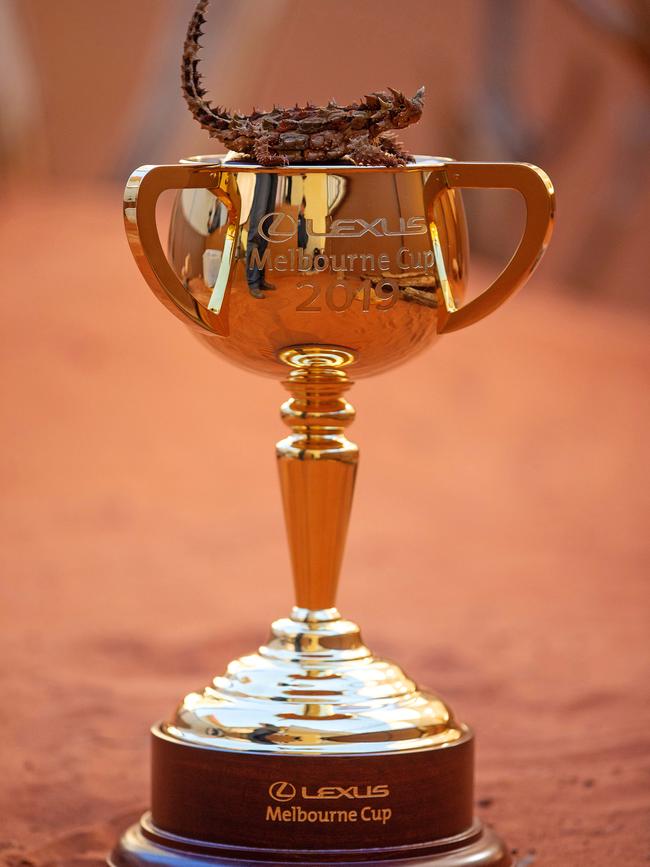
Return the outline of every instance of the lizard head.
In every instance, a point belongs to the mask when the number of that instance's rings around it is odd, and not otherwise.
[[[408,98],[401,92],[389,87],[391,98],[391,105],[388,112],[392,125],[396,129],[401,129],[418,122],[423,112],[425,88],[421,86],[412,98]]]

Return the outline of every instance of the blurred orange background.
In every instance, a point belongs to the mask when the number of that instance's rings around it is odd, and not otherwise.
[[[647,857],[650,756],[648,592],[648,299],[650,17],[647,4],[633,0],[462,0],[447,2],[213,0],[205,39],[205,76],[213,101],[246,111],[253,105],[351,99],[390,85],[412,92],[424,82],[428,99],[422,122],[403,136],[412,151],[481,160],[525,160],[546,168],[558,188],[559,220],[548,253],[528,288],[496,315],[388,375],[356,385],[350,396],[359,413],[350,436],[362,446],[361,471],[341,589],[340,608],[364,625],[367,643],[443,694],[478,731],[477,809],[510,841],[520,866],[637,864]],[[121,192],[134,167],[219,149],[193,122],[180,96],[178,63],[193,0],[0,0],[0,273],[3,292],[2,544],[3,780],[0,784],[0,865],[97,865],[130,814],[147,806],[147,725],[169,712],[177,699],[264,638],[269,619],[287,613],[291,590],[272,446],[284,432],[276,414],[284,390],[211,358],[151,296],[131,259],[121,225]],[[517,198],[491,192],[468,194],[474,291],[480,291],[514,249],[522,215]]]

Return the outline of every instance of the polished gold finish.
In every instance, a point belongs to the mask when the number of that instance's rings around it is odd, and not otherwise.
[[[236,238],[239,230],[238,221],[241,206],[235,176],[210,169],[200,169],[188,173],[186,165],[172,166],[144,166],[133,173],[126,186],[124,198],[124,215],[127,238],[139,268],[156,297],[176,315],[182,318],[187,317],[196,324],[200,324],[212,333],[227,336],[228,309],[221,310],[223,302],[228,300],[230,284],[232,278]],[[220,269],[210,300],[212,308],[196,303],[170,264],[163,250],[157,230],[155,211],[159,196],[168,189],[209,190],[211,197],[222,205],[227,215],[222,236],[222,260],[227,267]]]
[[[284,350],[280,359],[293,368],[284,383],[293,397],[282,405],[282,418],[294,432],[276,446],[285,515],[294,574],[297,607],[319,610],[333,607],[351,508],[358,458],[358,447],[346,438],[344,430],[354,419],[355,411],[342,395],[351,385],[344,368],[354,361],[354,354],[342,349],[309,346]]]
[[[447,316],[442,317],[438,332],[446,333],[460,329],[479,321],[495,310],[527,281],[536,267],[548,244],[551,235],[555,208],[553,187],[549,177],[540,169],[530,164],[470,163],[451,163],[447,168],[444,179],[433,173],[427,184],[426,196],[432,196],[434,200],[449,188],[501,189],[506,188],[518,191],[524,199],[526,207],[526,222],[519,245],[506,267],[488,289],[470,303],[458,309],[451,293],[444,293]],[[432,222],[432,234],[436,226],[434,218]]]
[[[554,211],[554,195],[550,180],[541,170],[526,164],[459,163],[432,157],[418,157],[415,163],[399,169],[340,165],[294,166],[275,170],[214,156],[195,158],[177,166],[143,166],[129,180],[125,200],[126,233],[139,266],[155,294],[215,351],[247,369],[282,378],[286,371],[279,355],[288,347],[305,344],[342,346],[355,354],[354,379],[396,366],[435,341],[438,334],[467,326],[492,312],[530,276],[548,242]],[[526,227],[518,248],[502,275],[478,298],[461,308],[467,276],[467,232],[459,187],[514,188],[522,194],[527,208]],[[277,288],[254,298],[247,281],[246,259],[258,249],[260,216],[267,216],[266,233],[274,239],[266,243],[266,278]],[[180,189],[170,232],[171,267],[162,249],[155,225],[155,203],[165,189]],[[218,310],[214,304],[214,268],[222,297]]]
[[[276,448],[296,592],[296,606],[291,617],[274,623],[271,640],[254,654],[235,661],[203,691],[188,695],[164,730],[167,736],[187,743],[235,750],[333,755],[381,753],[443,747],[469,736],[439,697],[420,690],[394,664],[371,657],[355,625],[339,618],[335,597],[351,506],[359,450],[344,435],[355,414],[345,395],[353,380],[396,366],[433,343],[438,336],[477,322],[500,306],[529,277],[548,243],[555,208],[551,180],[538,168],[525,164],[460,163],[425,156],[402,168],[323,165],[268,168],[231,158],[196,157],[176,166],[142,167],[129,180],[124,201],[127,235],[139,267],[153,291],[208,347],[241,367],[281,379],[291,395],[281,409],[290,433]],[[478,298],[462,305],[467,275],[467,234],[460,187],[517,189],[525,200],[527,215],[521,241],[504,271]],[[167,189],[178,190],[170,231],[170,261],[163,252],[155,224],[156,200]]]
[[[470,736],[467,728],[455,722],[450,710],[438,696],[422,691],[392,662],[374,658],[362,641],[357,625],[341,619],[336,609],[318,612],[295,608],[292,617],[274,622],[270,640],[256,652],[230,663],[225,674],[214,678],[213,683],[203,691],[186,696],[173,719],[162,727],[167,735],[189,743],[244,751],[326,755],[383,753],[443,746]]]

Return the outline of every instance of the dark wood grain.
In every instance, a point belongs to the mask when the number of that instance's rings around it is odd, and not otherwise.
[[[272,861],[283,863],[390,863],[407,858],[425,859],[417,863],[448,865],[507,865],[509,861],[500,843],[473,820],[473,735],[443,747],[390,754],[319,756],[229,751],[186,744],[166,736],[159,728],[152,729],[152,812],[125,835],[112,860],[115,866],[148,865],[184,867],[207,862],[216,865],[235,859],[239,864]]]
[[[257,848],[287,848],[287,839],[295,849],[330,849],[335,839],[337,848],[347,849],[414,844],[455,836],[466,831],[472,826],[473,736],[446,747],[389,754],[342,756],[315,756],[241,752],[195,747],[164,736],[158,729],[154,729],[152,741],[152,815],[154,825],[162,831],[208,842]],[[285,784],[275,798],[269,791],[276,784]]]

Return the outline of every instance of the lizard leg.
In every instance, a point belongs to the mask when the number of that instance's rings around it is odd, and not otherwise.
[[[386,134],[379,137],[379,145],[384,151],[397,157],[405,163],[414,161],[414,157],[405,149],[402,143],[391,135]]]
[[[400,166],[404,164],[403,160],[393,154],[387,152],[380,144],[371,142],[366,136],[360,136],[348,141],[347,156],[354,164],[361,165]]]
[[[260,165],[268,166],[287,165],[289,162],[286,156],[283,155],[273,148],[271,143],[272,137],[263,135],[256,139],[253,144],[254,155]]]

